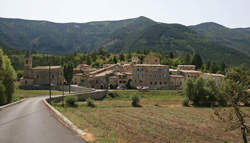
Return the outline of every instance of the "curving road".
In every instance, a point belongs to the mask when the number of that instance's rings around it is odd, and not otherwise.
[[[61,124],[49,111],[42,101],[43,97],[39,97],[35,98],[30,98],[20,103],[6,108],[0,111],[0,143],[87,143],[83,140],[72,131]]]

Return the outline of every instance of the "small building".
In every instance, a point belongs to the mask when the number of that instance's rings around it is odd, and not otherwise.
[[[202,72],[194,70],[178,70],[180,71],[180,75],[183,75],[185,79],[191,78],[194,79],[198,78],[202,76]]]
[[[143,64],[160,64],[160,58],[153,56],[150,55],[146,56],[143,60]]]

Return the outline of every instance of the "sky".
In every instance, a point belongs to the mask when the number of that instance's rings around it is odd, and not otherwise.
[[[44,20],[61,23],[74,22],[83,23],[93,21],[114,20],[118,20],[138,17],[140,16],[144,16],[158,22],[171,23],[177,23],[185,25],[194,25],[206,22],[215,22],[231,28],[250,27],[250,0],[0,0],[0,17],[9,18],[19,18],[33,20]]]

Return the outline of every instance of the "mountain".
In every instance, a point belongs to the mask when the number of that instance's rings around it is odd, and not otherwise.
[[[169,52],[173,52],[178,55],[183,55],[186,53],[191,53],[191,54],[196,52],[202,55],[202,58],[206,61],[210,60],[215,61],[219,63],[224,62],[228,64],[232,64],[236,65],[240,63],[246,63],[250,60],[249,56],[246,55],[236,50],[223,45],[218,44],[202,36],[198,33],[187,27],[179,24],[168,24],[158,23],[144,29],[143,32],[137,32],[136,30],[132,33],[140,33],[137,38],[131,39],[130,43],[123,41],[125,40],[120,40],[120,42],[112,42],[107,49],[111,51],[121,52],[126,51],[148,50],[152,50],[164,52],[164,53]],[[123,35],[122,39],[128,39],[130,35],[121,34]],[[120,39],[116,37],[115,39]]]
[[[0,39],[4,44],[17,49],[30,49],[42,53],[47,53],[59,55],[76,52],[87,52],[102,48],[114,53],[127,52],[132,52],[146,50],[153,50],[160,51],[164,53],[169,52],[173,52],[177,55],[183,55],[186,53],[199,53],[205,61],[211,60],[219,63],[224,62],[228,64],[237,65],[241,63],[246,63],[250,60],[249,56],[245,54],[248,49],[246,48],[239,50],[240,48],[235,49],[223,43],[217,42],[193,28],[178,24],[171,24],[159,23],[145,17],[139,17],[137,18],[115,21],[104,21],[84,23],[56,23],[45,21],[37,21],[17,19],[0,18]]]
[[[207,23],[203,23],[198,25],[192,26],[189,27],[194,30],[200,34],[208,38],[213,41],[232,48],[244,53],[248,53],[246,54],[250,55],[250,28],[243,28],[231,29],[218,24],[216,23],[211,22]]]
[[[138,28],[138,22],[142,21],[143,25],[149,25],[155,23],[151,20],[144,17],[140,17],[135,19],[130,19],[118,21],[104,21],[100,22],[78,23],[68,23],[62,24],[58,23],[54,23],[46,21],[34,21],[18,19],[12,19],[0,18],[0,39],[5,44],[16,49],[30,49],[38,52],[45,53],[56,54],[61,55],[67,53],[71,53],[76,51],[85,52],[89,51],[94,50],[100,47],[103,43],[113,32],[124,27],[131,27]]]

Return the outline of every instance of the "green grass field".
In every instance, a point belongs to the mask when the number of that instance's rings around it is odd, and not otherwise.
[[[12,98],[13,102],[14,102],[21,99],[26,98],[32,97],[43,96],[49,95],[49,91],[47,90],[28,90],[18,89],[18,87],[15,91],[15,92],[13,96],[13,100]],[[63,94],[61,93],[63,92],[59,91],[52,90],[52,95]]]
[[[96,107],[94,108],[87,106],[86,102],[77,102],[78,107],[74,108],[68,107],[62,108],[59,103],[53,105],[74,123],[83,130],[93,135],[96,143],[150,143],[154,142],[161,143],[171,142],[176,143],[198,143],[196,142],[211,143],[232,142],[236,143],[241,141],[240,131],[238,130],[231,132],[225,132],[224,129],[225,125],[218,121],[212,118],[213,110],[209,108],[205,108],[183,107],[181,103],[183,98],[180,94],[175,91],[156,91],[141,92],[133,90],[115,90],[110,92],[119,94],[115,98],[107,97],[102,101],[95,101]],[[140,108],[131,107],[131,96],[136,94],[141,97]]]

